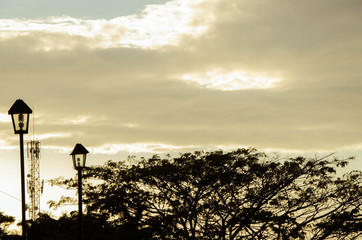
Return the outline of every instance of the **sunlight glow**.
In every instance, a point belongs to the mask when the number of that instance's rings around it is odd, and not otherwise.
[[[110,144],[99,147],[93,148],[92,152],[95,154],[99,153],[100,154],[116,154],[120,152],[124,151],[132,153],[159,153],[182,149],[187,148],[192,148],[195,146],[189,146],[185,147],[156,143],[137,143],[133,144]]]
[[[247,89],[262,89],[269,88],[273,87],[275,83],[281,81],[278,79],[273,77],[267,76],[271,74],[263,74],[253,73],[237,70],[229,72],[220,69],[216,69],[205,73],[199,73],[185,74],[181,76],[181,79],[187,81],[195,82],[204,87],[208,88],[221,90],[226,91],[240,90]]]
[[[75,120],[71,120],[72,123],[83,123],[87,121],[88,117],[83,117],[85,116],[81,117],[80,118]]]
[[[0,139],[0,150],[13,150],[18,148],[18,146],[12,146],[5,140]]]
[[[11,122],[11,116],[7,114],[0,113],[0,122],[6,123]]]
[[[86,41],[81,41],[81,45],[93,48],[129,47],[151,49],[158,48],[167,45],[177,45],[183,36],[198,37],[206,32],[210,24],[214,19],[212,13],[199,5],[206,0],[173,0],[164,4],[154,5],[147,5],[145,9],[137,14],[119,17],[110,20],[100,19],[93,20],[87,19],[78,19],[67,16],[57,17],[53,17],[46,19],[0,19],[0,39],[11,39],[17,37],[27,37],[36,39],[37,43],[36,50],[41,50],[45,51],[70,49],[80,44],[79,37]]]
[[[122,125],[126,127],[129,128],[135,128],[139,126],[137,123],[126,123]]]
[[[47,134],[37,135],[36,138],[40,140],[48,139],[52,138],[63,137],[69,137],[70,135],[71,134],[61,133],[49,133]]]
[[[42,148],[43,149],[53,150],[54,152],[59,153],[64,153],[69,154],[72,150],[75,147],[63,147],[57,146],[43,145]]]

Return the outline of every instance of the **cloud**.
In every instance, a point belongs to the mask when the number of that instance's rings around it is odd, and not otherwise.
[[[205,73],[199,73],[185,74],[181,76],[181,79],[187,81],[195,82],[202,86],[206,86],[206,88],[210,88],[222,90],[227,91],[249,89],[260,89],[273,87],[273,84],[280,81],[279,79],[264,76],[260,74],[251,73],[245,72],[238,70],[234,70],[229,72],[219,69],[208,71]]]
[[[4,115],[15,99],[20,97],[35,108],[37,134],[42,135],[53,133],[64,134],[43,140],[43,145],[70,149],[76,141],[92,147],[114,152],[128,148],[147,150],[181,148],[191,146],[254,146],[260,148],[304,150],[309,149],[332,149],[360,145],[362,132],[360,126],[362,115],[359,104],[362,100],[361,89],[361,54],[362,34],[359,1],[351,1],[347,4],[337,0],[325,1],[250,1],[232,0],[227,3],[215,1],[207,8],[209,2],[171,1],[164,5],[150,6],[140,14],[108,20],[66,19],[35,21],[36,25],[44,27],[42,31],[30,31],[30,23],[24,25],[24,20],[17,20],[21,26],[27,26],[27,30],[16,30],[11,39],[3,40],[0,46],[0,84],[5,93],[0,96]],[[11,131],[9,124],[0,122],[4,134]],[[6,140],[9,145],[18,144],[15,138]],[[152,46],[145,42],[148,38],[155,42]],[[146,19],[152,26],[140,24]],[[158,17],[164,22],[151,22]],[[50,46],[49,51],[38,51]],[[1,31],[6,35],[12,30]],[[129,24],[122,26],[126,18]],[[89,35],[81,33],[87,30]]]
[[[62,133],[48,133],[46,134],[36,135],[36,138],[39,140],[43,140],[51,138],[58,138],[65,137],[69,137],[70,134]]]
[[[183,146],[183,147],[164,144],[152,143],[135,143],[133,144],[113,144],[97,147],[92,149],[92,153],[97,154],[109,154],[113,155],[118,153],[124,151],[131,153],[159,153],[168,152],[172,151],[179,150],[186,148],[194,149],[196,147],[194,146]]]
[[[1,113],[0,114],[0,122],[6,123],[10,123],[11,121],[11,116],[7,114]]]
[[[84,45],[90,48],[105,48],[128,47],[143,48],[147,49],[158,48],[167,45],[177,45],[183,36],[197,37],[205,33],[213,20],[212,14],[205,7],[201,7],[205,5],[204,1],[178,0],[174,0],[162,5],[149,5],[139,13],[131,15],[114,18],[110,20],[100,19],[85,19],[73,18],[69,16],[55,17],[51,17],[47,19],[0,19],[0,39],[11,39],[24,36],[36,36],[37,46],[36,50],[42,50],[46,51],[71,49],[77,46],[76,43]],[[76,40],[80,38],[81,43]]]

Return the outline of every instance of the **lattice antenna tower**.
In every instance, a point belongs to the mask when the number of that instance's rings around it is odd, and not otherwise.
[[[33,139],[27,143],[27,156],[29,160],[29,174],[27,175],[28,179],[27,181],[28,185],[28,192],[30,199],[30,203],[28,206],[29,214],[29,218],[34,221],[36,220],[39,215],[40,211],[40,197],[43,192],[44,180],[40,179],[40,140],[34,140],[34,114],[33,116]]]

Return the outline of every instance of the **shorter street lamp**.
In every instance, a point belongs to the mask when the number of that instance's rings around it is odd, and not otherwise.
[[[25,191],[25,176],[24,157],[23,134],[27,134],[28,132],[29,121],[29,117],[32,111],[26,103],[22,99],[17,99],[8,112],[8,113],[12,118],[13,128],[15,134],[19,134],[20,142],[20,153],[21,175],[21,184],[22,218],[22,239],[25,240],[26,238],[26,214]]]
[[[81,144],[78,143],[74,148],[71,154],[69,155],[72,155],[73,165],[76,170],[78,170],[78,203],[79,207],[78,214],[78,219],[79,225],[78,223],[79,240],[83,240],[83,229],[82,208],[82,169],[85,168],[86,162],[86,157],[87,153],[89,153],[87,149]]]

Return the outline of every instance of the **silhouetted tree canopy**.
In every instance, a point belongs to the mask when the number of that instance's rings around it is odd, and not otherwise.
[[[350,159],[342,160],[329,156],[318,158],[295,157],[286,159],[270,158],[254,149],[240,149],[230,152],[204,152],[186,153],[174,158],[167,156],[162,158],[156,155],[148,159],[141,159],[131,166],[123,162],[109,161],[102,166],[87,168],[84,173],[84,199],[87,215],[97,222],[98,230],[110,233],[108,239],[117,235],[122,237],[116,239],[183,239],[187,240],[216,239],[228,240],[245,239],[355,239],[362,235],[361,206],[362,202],[361,181],[361,172],[353,171],[341,177],[336,176],[336,169],[346,166]],[[76,178],[67,180],[61,179],[52,180],[52,184],[61,185],[71,188],[77,186]],[[54,207],[65,202],[52,203]]]
[[[5,215],[3,212],[0,212],[0,239],[7,235],[8,233],[8,229],[9,225],[11,225],[15,220],[16,219],[12,216]]]
[[[29,221],[28,239],[31,240],[78,240],[78,216],[77,212],[72,212],[69,214],[64,214],[59,219],[55,219],[46,214],[40,214],[38,218],[34,221]],[[87,234],[83,239],[91,240],[95,240],[108,239],[106,240],[123,239],[118,237],[122,235],[118,228],[113,227],[111,223],[106,221],[107,220],[98,215],[94,215],[91,213],[89,213],[84,216],[84,228]]]

